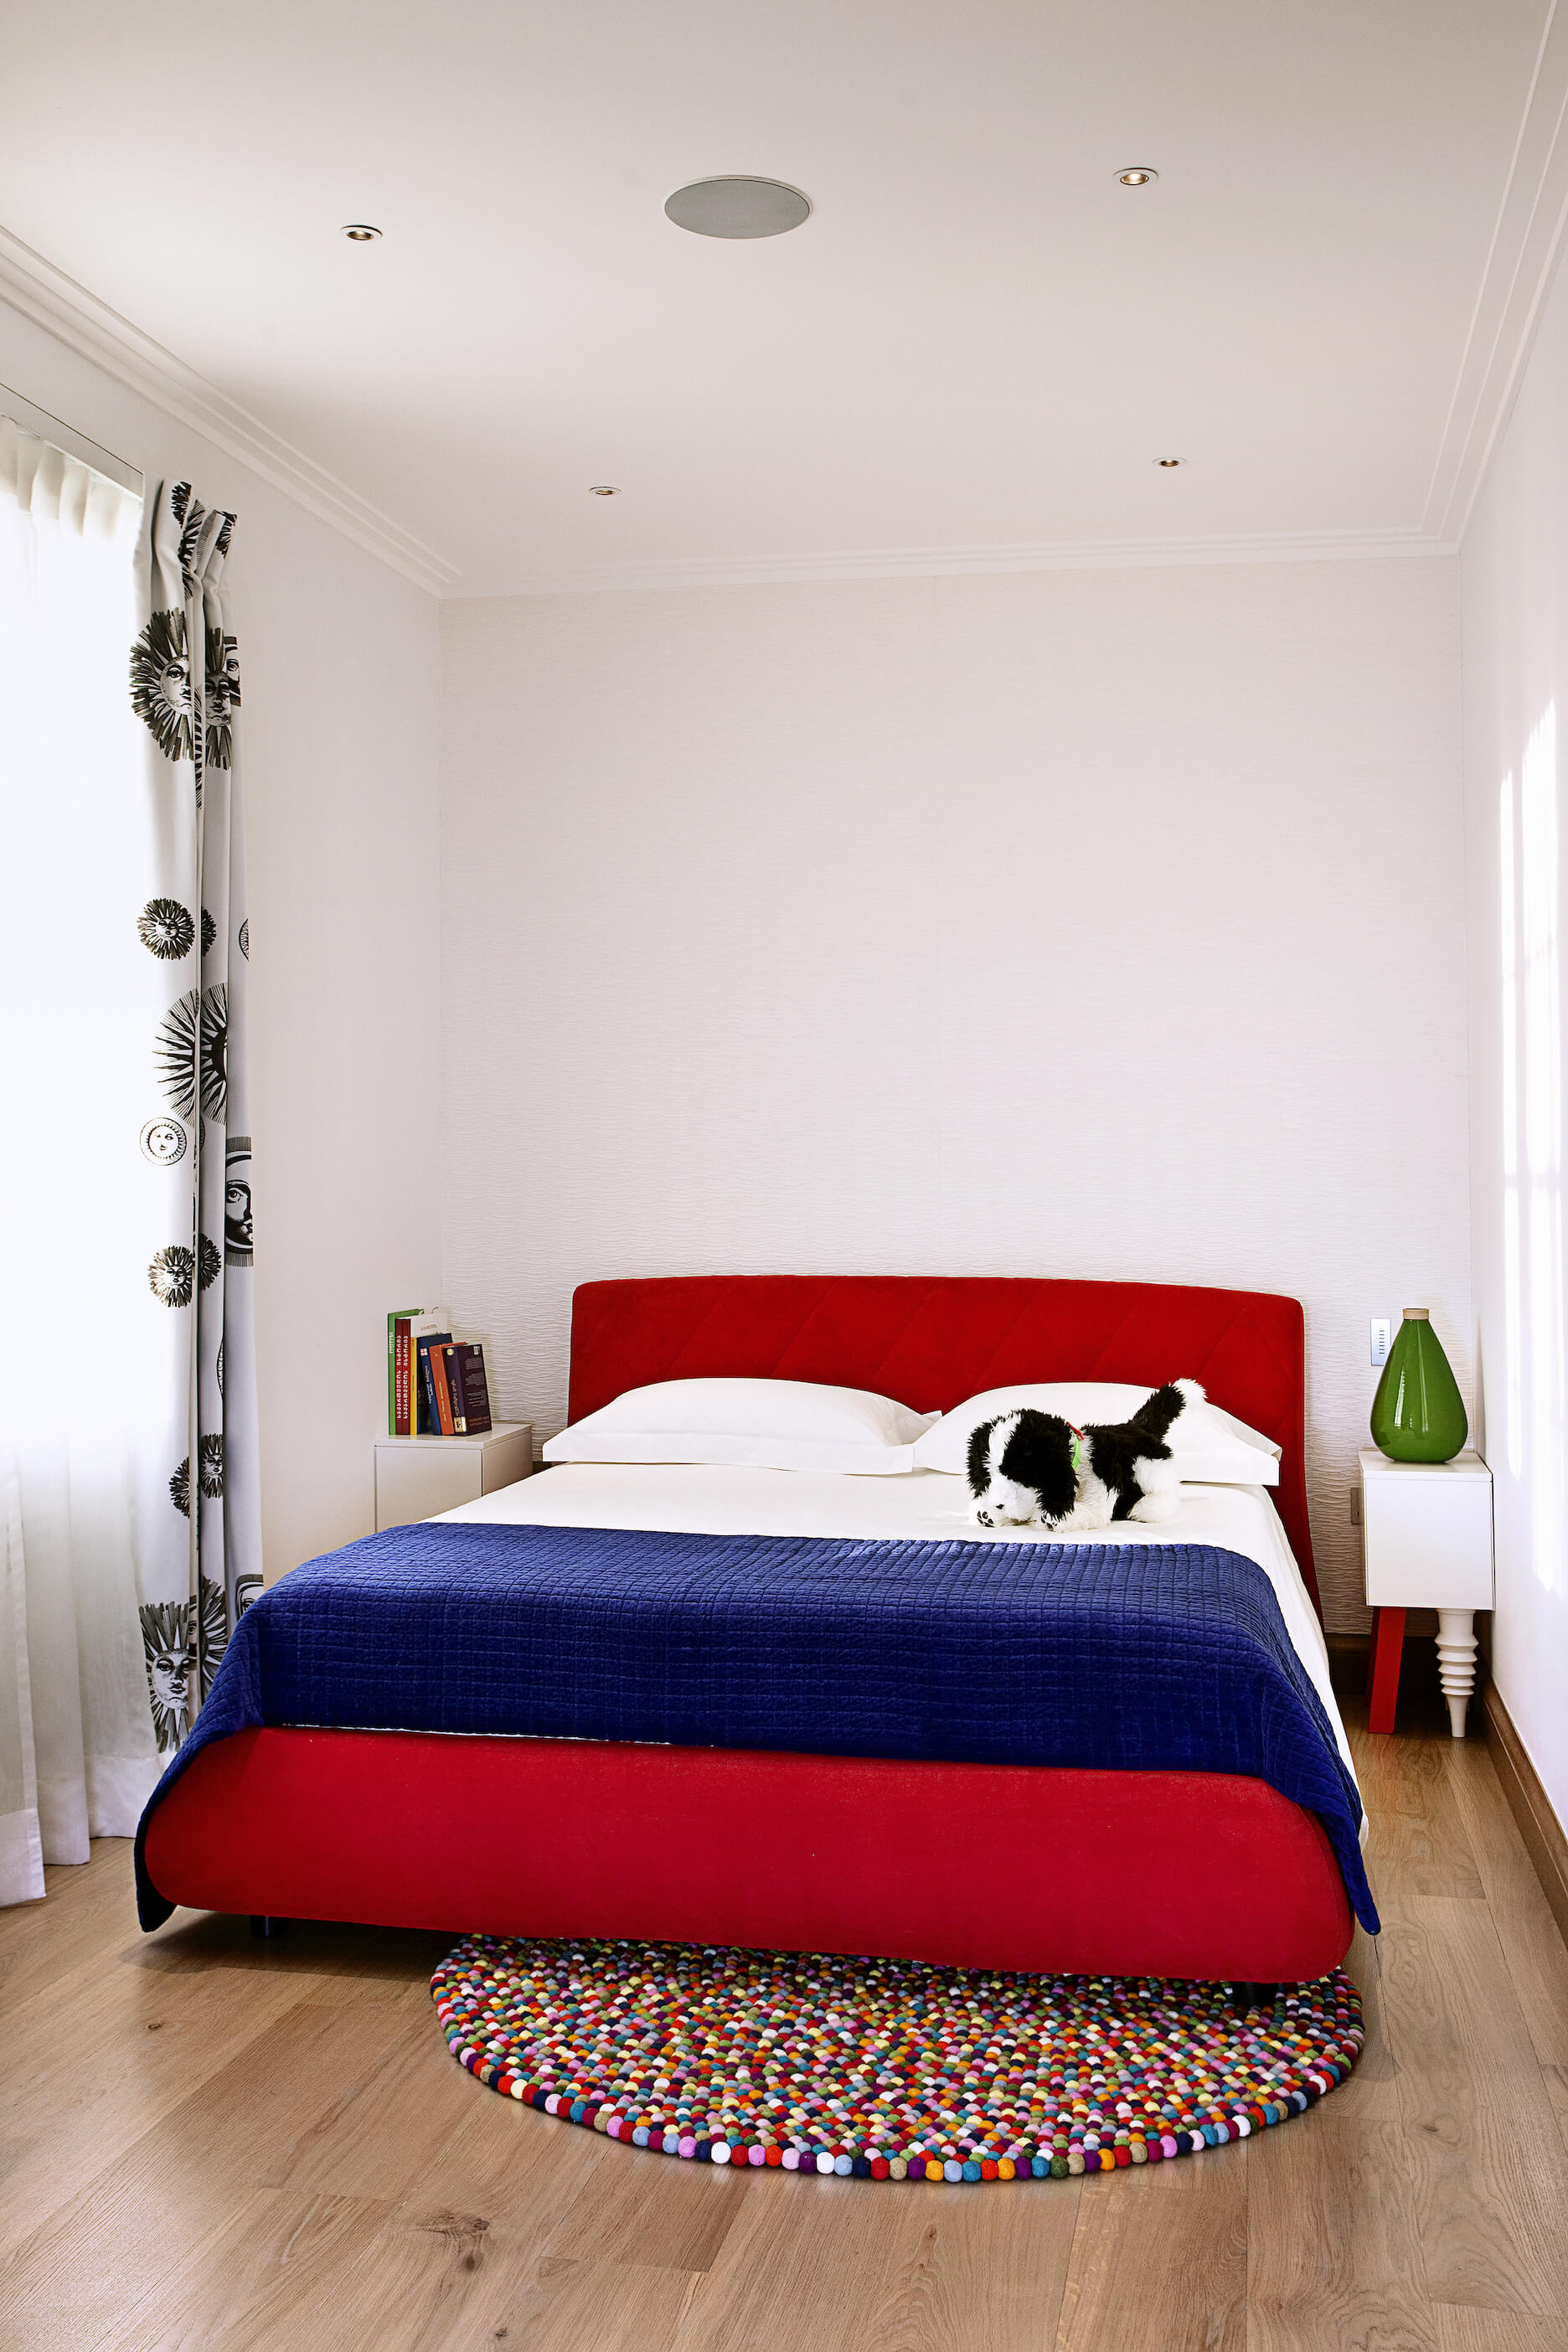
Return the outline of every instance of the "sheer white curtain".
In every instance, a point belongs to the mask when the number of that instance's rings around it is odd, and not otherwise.
[[[156,866],[142,730],[128,698],[127,653],[135,634],[134,554],[141,499],[0,416],[0,868],[7,877],[0,930],[0,1042],[6,1129],[0,1175],[0,1905],[42,1895],[44,1863],[86,1861],[89,1835],[130,1835],[160,1769],[138,1605],[139,1518],[147,1513],[144,1457],[162,1442],[168,1401],[146,1376],[145,1267],[161,1240],[162,1202],[148,1202],[140,1136],[147,1117],[149,1042],[167,991],[137,966],[136,879]]]

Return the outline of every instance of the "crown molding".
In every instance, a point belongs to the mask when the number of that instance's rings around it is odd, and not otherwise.
[[[914,547],[791,553],[737,559],[677,559],[562,567],[516,574],[488,593],[540,594],[1160,566],[1287,562],[1453,554],[1460,545],[1515,396],[1568,226],[1568,6],[1551,1],[1419,526],[1411,530]],[[0,226],[0,298],[110,375],[179,419],[353,541],[430,593],[451,594],[460,570],[27,246]]]
[[[1442,538],[1462,541],[1530,354],[1540,313],[1550,288],[1568,215],[1568,11],[1551,2],[1434,470],[1422,529]]]
[[[8,232],[0,227],[0,297],[71,349],[195,430],[318,518],[426,591],[438,595],[458,577],[458,568],[221,392],[167,350]]]
[[[903,548],[788,554],[759,559],[659,561],[579,566],[518,575],[479,593],[489,594],[549,594],[901,578],[1227,564],[1248,564],[1455,555],[1458,543],[1415,531],[1389,530]]]

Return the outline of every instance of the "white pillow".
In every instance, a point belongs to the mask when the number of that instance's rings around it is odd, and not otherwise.
[[[967,1400],[935,1423],[912,1448],[915,1468],[965,1475],[971,1431],[1002,1412],[1026,1406],[1055,1414],[1080,1428],[1089,1423],[1115,1424],[1127,1419],[1152,1392],[1152,1386],[1078,1381],[1016,1385],[990,1391]],[[1207,1401],[1188,1404],[1167,1437],[1181,1482],[1279,1485],[1280,1446]]]
[[[835,1470],[870,1475],[900,1475],[911,1470],[913,1443],[938,1420],[870,1391],[784,1380],[708,1378],[662,1382],[629,1391],[544,1444],[546,1462],[586,1461],[633,1464],[728,1465],[790,1470]]]

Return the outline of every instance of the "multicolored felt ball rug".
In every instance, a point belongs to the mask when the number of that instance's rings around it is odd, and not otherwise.
[[[973,2183],[1067,2177],[1168,2159],[1246,2137],[1300,2115],[1347,2077],[1364,2043],[1359,1995],[1342,1969],[1290,1990],[1274,2010],[1237,2010],[1220,1985],[1173,1980],[993,1974],[898,1961],[636,1943],[473,1937],[459,1945],[434,1973],[432,1992],[453,2056],[490,2088],[608,2137],[678,2158],[878,2179]]]

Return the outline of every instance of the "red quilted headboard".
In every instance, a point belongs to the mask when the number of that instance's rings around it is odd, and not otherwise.
[[[1315,1605],[1318,1601],[1304,1477],[1304,1317],[1300,1302],[1279,1295],[1170,1286],[1034,1278],[754,1276],[599,1281],[578,1286],[574,1302],[568,1416],[574,1423],[627,1388],[672,1378],[763,1376],[858,1387],[889,1395],[920,1411],[949,1410],[973,1393],[1005,1383],[1073,1378],[1156,1383],[1181,1376],[1199,1379],[1213,1401],[1280,1444],[1283,1451],[1276,1504]]]

